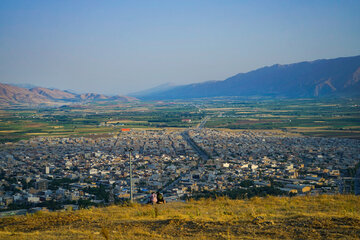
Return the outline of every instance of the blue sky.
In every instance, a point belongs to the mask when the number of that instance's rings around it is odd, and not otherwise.
[[[81,92],[95,92],[109,94],[125,94],[153,87],[168,82],[182,84],[212,80],[222,80],[235,74],[278,63],[283,64],[316,59],[360,55],[360,1],[304,0],[299,1],[213,0],[164,0],[94,1],[90,0],[32,1],[2,0],[0,4],[0,83],[29,83],[41,86],[75,90]]]

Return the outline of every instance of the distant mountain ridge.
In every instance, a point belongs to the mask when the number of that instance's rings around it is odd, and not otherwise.
[[[141,96],[148,95],[152,95],[165,91],[172,89],[176,87],[176,85],[172,83],[165,83],[152,88],[137,92],[135,92],[128,95],[136,97]]]
[[[300,98],[305,97],[309,98],[320,97],[329,97],[333,96],[342,97],[349,97],[360,96],[360,56],[346,57],[332,59],[326,59],[283,65],[276,64],[271,66],[260,68],[256,70],[245,73],[240,73],[225,80],[221,81],[211,81],[180,86],[152,94],[137,96],[141,99],[180,99],[225,96],[256,96],[279,97]]]
[[[39,87],[35,87],[37,88],[33,88],[29,89],[31,92],[36,93],[40,95],[44,96],[50,99],[57,100],[67,100],[65,99],[75,100],[78,96],[75,94],[60,90],[56,89],[51,89]]]
[[[14,86],[22,88],[30,89],[32,88],[39,87],[37,86],[32,84],[22,83],[17,83],[19,84],[13,83],[4,83],[12,86]]]
[[[76,102],[103,101],[117,100],[118,101],[128,102],[138,100],[134,97],[122,96],[108,96],[101,94],[94,93],[78,94],[72,93],[67,91],[63,91],[58,89],[51,89],[39,87],[35,87],[30,89],[18,87],[12,85],[0,83],[0,106],[23,105],[37,105],[41,104],[50,105],[56,105],[69,103]]]

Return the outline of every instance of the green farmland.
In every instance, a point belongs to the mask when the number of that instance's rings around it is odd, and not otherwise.
[[[122,128],[183,128],[196,127],[205,116],[210,116],[204,127],[213,128],[236,129],[264,129],[281,130],[292,133],[299,133],[309,136],[360,138],[360,99],[256,99],[224,98],[211,98],[188,101],[154,102],[121,103],[113,102],[108,103],[104,102],[80,105],[66,106],[55,108],[28,108],[4,109],[0,110],[0,142],[7,142],[16,141],[34,136],[76,136],[90,134],[99,134],[119,131]],[[183,121],[191,118],[191,122]]]

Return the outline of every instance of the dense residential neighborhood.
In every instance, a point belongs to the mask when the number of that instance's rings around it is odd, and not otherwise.
[[[4,211],[14,209],[44,207],[56,209],[101,204],[109,204],[130,198],[129,162],[131,158],[133,169],[134,197],[137,201],[146,202],[150,192],[162,191],[168,201],[179,200],[203,191],[223,191],[231,189],[245,189],[266,186],[275,188],[289,195],[304,194],[331,194],[348,191],[348,184],[343,180],[350,168],[354,168],[360,159],[360,145],[358,140],[334,138],[314,138],[290,135],[282,131],[247,130],[239,131],[204,129],[186,129],[186,138],[183,130],[134,130],[111,134],[93,135],[86,137],[38,137],[13,143],[2,144],[0,150],[0,209]]]

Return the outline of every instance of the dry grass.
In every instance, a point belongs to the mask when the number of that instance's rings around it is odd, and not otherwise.
[[[249,200],[231,200],[224,198],[213,200],[208,199],[183,203],[177,202],[157,206],[134,204],[130,206],[112,206],[104,208],[97,208],[72,212],[51,213],[41,212],[37,214],[0,219],[0,239],[144,239],[161,237],[163,239],[359,239],[360,233],[360,197],[349,195],[336,195],[334,196],[299,197],[290,198],[282,197],[253,198]]]

